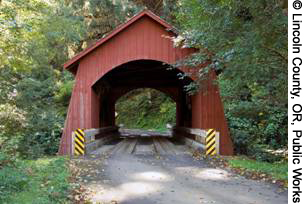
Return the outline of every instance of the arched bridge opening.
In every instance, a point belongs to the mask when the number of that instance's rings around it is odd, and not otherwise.
[[[191,97],[184,91],[184,87],[193,81],[188,76],[180,80],[179,75],[184,73],[178,69],[170,67],[171,65],[155,60],[136,60],[121,65],[108,72],[93,85],[93,90],[99,98],[100,109],[99,120],[100,127],[114,126],[116,123],[115,116],[116,118],[115,105],[119,98],[133,90],[144,88],[149,88],[157,90],[169,96],[176,104],[176,126],[180,126],[191,127]]]

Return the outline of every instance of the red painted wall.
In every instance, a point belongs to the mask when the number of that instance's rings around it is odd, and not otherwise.
[[[98,97],[92,89],[92,85],[108,72],[122,64],[132,61],[146,59],[159,61],[172,64],[194,52],[194,49],[188,49],[174,48],[171,40],[162,36],[172,36],[172,32],[167,32],[162,25],[147,16],[143,16],[132,24],[97,48],[90,52],[84,57],[80,59],[78,68],[75,78],[76,82],[73,91],[70,103],[59,150],[59,154],[69,154],[71,145],[71,135],[72,131],[78,128],[99,128],[99,118],[100,106]],[[233,149],[226,122],[223,112],[223,108],[217,87],[208,82],[208,94],[200,93],[192,98],[192,128],[214,128],[221,132],[221,145],[220,149],[222,154],[228,155],[233,153]],[[216,75],[212,73],[212,79]],[[187,71],[185,68],[181,71]]]

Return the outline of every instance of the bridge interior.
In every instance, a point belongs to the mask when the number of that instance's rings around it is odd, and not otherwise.
[[[120,154],[127,155],[131,154],[136,155],[159,155],[182,154],[189,153],[190,149],[180,140],[176,138],[172,137],[171,132],[162,133],[160,132],[139,130],[125,129],[120,129],[114,136],[113,140],[110,140],[90,154],[96,155],[109,154]]]
[[[173,68],[169,65],[159,61],[149,60],[138,60],[123,64],[113,69],[107,73],[93,85],[93,89],[98,96],[100,101],[100,127],[115,126],[115,104],[120,97],[132,90],[140,88],[152,88],[160,91],[171,97],[176,102],[176,126],[180,126],[191,127],[191,96],[187,95],[184,90],[184,86],[189,84],[192,80],[188,77],[180,78],[183,73],[179,69]]]

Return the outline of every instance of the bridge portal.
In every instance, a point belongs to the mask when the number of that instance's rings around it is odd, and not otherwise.
[[[156,89],[170,96],[176,103],[176,123],[177,127],[181,127],[207,129],[213,128],[220,132],[220,153],[224,155],[229,155],[233,154],[233,147],[223,109],[223,105],[220,98],[218,87],[212,82],[217,78],[214,72],[209,72],[209,79],[203,82],[204,89],[200,90],[197,94],[190,96],[184,90],[184,86],[194,80],[194,74],[197,68],[183,67],[178,69],[171,66],[177,62],[198,51],[192,48],[184,48],[174,47],[171,38],[177,35],[171,25],[167,23],[150,11],[145,10],[132,18],[93,45],[74,57],[64,65],[64,68],[74,74],[76,83],[75,83],[68,110],[68,112],[59,149],[59,154],[70,154],[72,150],[72,141],[71,139],[72,131],[78,128],[89,129],[106,127],[115,125],[115,103],[122,96],[132,90],[139,88],[151,88]],[[192,77],[186,77],[179,79],[179,74],[187,74]]]

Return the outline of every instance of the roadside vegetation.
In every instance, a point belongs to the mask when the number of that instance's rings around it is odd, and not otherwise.
[[[250,0],[246,1],[228,0],[221,1],[195,0],[183,0],[177,16],[182,35],[177,42],[181,46],[184,42],[184,46],[200,48],[200,52],[189,59],[178,63],[178,66],[185,65],[194,67],[197,63],[202,67],[197,82],[185,88],[192,94],[202,87],[199,82],[205,80],[208,72],[215,71],[218,76],[217,82],[224,103],[225,113],[235,148],[235,153],[246,155],[259,161],[276,162],[282,158],[268,152],[287,149],[287,35],[287,1],[256,1]],[[203,61],[210,62],[205,66]],[[185,42],[180,40],[185,38]]]
[[[15,203],[33,204],[36,203],[44,204],[61,203],[68,203],[68,195],[70,188],[69,180],[70,174],[68,167],[68,158],[64,157],[44,157],[34,160],[13,160],[6,155],[0,153],[0,203],[8,204]]]
[[[230,167],[243,169],[261,174],[266,174],[270,176],[275,180],[279,180],[286,181],[287,183],[288,177],[288,165],[287,161],[281,161],[273,163],[258,161],[242,156],[240,157],[235,157],[228,160]]]

